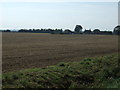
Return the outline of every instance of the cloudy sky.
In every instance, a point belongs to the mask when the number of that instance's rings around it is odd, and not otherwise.
[[[71,0],[64,2],[55,2],[55,0],[49,1],[45,0],[45,2],[29,2],[22,2],[24,1],[18,2],[14,2],[14,0],[11,2],[0,2],[0,29],[11,29],[30,28],[51,28],[55,29],[56,28],[69,29],[74,30],[75,26],[75,25],[79,24],[83,26],[84,29],[93,29],[98,28],[101,30],[113,30],[113,29],[118,23],[118,3],[116,2],[87,2],[69,1]]]

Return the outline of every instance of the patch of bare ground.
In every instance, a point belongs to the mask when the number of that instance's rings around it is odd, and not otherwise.
[[[3,72],[7,72],[16,71],[29,68],[45,67],[51,65],[59,63],[59,62],[78,61],[85,57],[95,57],[118,52],[118,36],[114,35],[53,35],[49,34],[31,33],[3,33],[2,37],[3,41],[2,60]]]

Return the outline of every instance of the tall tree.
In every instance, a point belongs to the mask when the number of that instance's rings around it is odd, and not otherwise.
[[[119,25],[115,27],[113,33],[117,35],[120,35],[120,25]]]
[[[82,29],[83,29],[81,25],[76,25],[75,29],[74,30],[75,33],[78,34],[82,33]]]

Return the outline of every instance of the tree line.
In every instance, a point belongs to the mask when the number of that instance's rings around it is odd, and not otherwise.
[[[29,32],[34,33],[45,33],[58,34],[97,34],[106,35],[110,35],[115,34],[116,35],[120,35],[120,25],[116,26],[113,31],[100,31],[99,29],[95,29],[92,31],[91,29],[87,30],[86,29],[83,31],[82,32],[83,27],[80,25],[76,25],[74,31],[72,31],[69,29],[65,29],[64,31],[61,29],[21,29],[16,32],[27,32],[31,33]],[[1,32],[12,32],[14,31],[8,30],[4,30]]]

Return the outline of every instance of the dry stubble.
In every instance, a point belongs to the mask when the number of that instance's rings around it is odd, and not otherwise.
[[[114,53],[118,52],[118,36],[112,35],[53,35],[49,34],[31,33],[3,33],[3,56],[2,54],[3,61],[2,59],[3,72],[7,72],[25,69],[29,68],[42,67],[55,64],[62,61],[66,62],[69,61],[78,61],[85,57],[100,56],[112,53]]]

